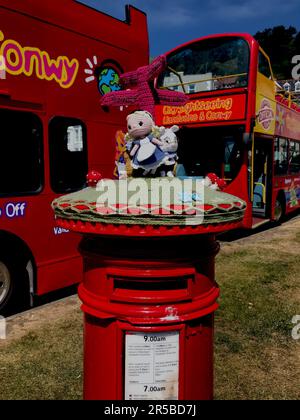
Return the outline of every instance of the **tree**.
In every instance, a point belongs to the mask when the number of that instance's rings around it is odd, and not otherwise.
[[[297,36],[295,38],[295,43],[296,55],[300,55],[300,32],[298,32]]]
[[[287,28],[281,25],[272,28],[268,28],[260,32],[257,32],[254,36],[261,46],[269,56],[271,61],[274,74],[277,79],[290,79],[293,66],[292,61],[293,56],[300,54],[300,34],[295,27],[291,26]]]

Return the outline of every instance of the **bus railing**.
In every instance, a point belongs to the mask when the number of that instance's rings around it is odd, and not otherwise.
[[[296,92],[292,92],[284,90],[277,90],[276,93],[279,96],[288,101],[288,104],[287,104],[289,108],[292,108],[293,103],[294,104],[299,107],[300,105],[300,93]],[[300,109],[299,110],[300,112]]]
[[[243,77],[248,76],[248,73],[241,73],[223,76],[218,76],[197,80],[192,80],[184,82],[182,78],[182,75],[175,70],[170,67],[167,68],[178,77],[180,81],[181,82],[177,84],[173,84],[165,86],[160,86],[161,89],[168,89],[175,88],[181,86],[186,94],[186,91],[184,87],[192,84],[194,85],[202,83],[219,81],[232,79],[235,78],[237,79]]]

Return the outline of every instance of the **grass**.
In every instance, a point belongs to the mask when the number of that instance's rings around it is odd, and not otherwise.
[[[81,316],[80,311],[66,320],[55,323],[33,333],[29,333],[24,337],[6,347],[0,347],[0,375],[1,399],[6,400],[76,400],[82,398],[82,350],[81,337],[82,333]]]
[[[223,250],[217,260],[217,279],[221,287],[220,307],[216,316],[216,344],[215,359],[216,363],[215,382],[216,399],[300,399],[299,378],[300,369],[299,344],[291,339],[292,317],[300,311],[299,303],[300,289],[298,270],[299,262],[299,254],[297,247],[300,240],[299,233],[291,231],[290,235],[273,239],[265,242],[249,242]],[[43,328],[27,334],[24,338],[0,347],[0,399],[28,399],[47,400],[67,399],[76,400],[82,398],[82,318],[79,310],[51,325],[46,324]],[[290,253],[287,246],[292,243],[297,249]]]
[[[216,399],[300,399],[299,382],[300,365],[299,360],[299,344],[291,339],[292,321],[293,316],[299,312],[299,292],[298,257],[282,251],[275,253],[259,247],[255,249],[250,248],[247,253],[243,251],[220,256],[217,265],[217,273],[222,291],[220,300],[221,306],[216,316]]]

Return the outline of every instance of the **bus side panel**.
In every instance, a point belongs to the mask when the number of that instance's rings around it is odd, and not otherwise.
[[[249,193],[247,189],[249,184],[249,177],[248,168],[245,162],[242,167],[240,172],[236,178],[230,185],[226,187],[225,192],[236,196],[243,200],[247,203],[247,209],[243,221],[243,227],[248,228],[252,228],[252,204],[249,198]]]
[[[64,261],[54,261],[52,264],[51,262],[44,266],[37,266],[37,275],[39,279],[36,294],[39,296],[61,288],[64,288],[80,282],[82,281],[83,263],[82,258],[78,255],[73,257],[74,258],[69,257]]]
[[[286,193],[287,209],[287,213],[290,213],[300,208],[300,174],[298,175],[292,176],[290,177],[291,181],[291,183],[288,188]]]
[[[43,195],[39,196],[29,197],[9,198],[0,200],[1,217],[0,229],[11,234],[21,239],[33,256],[37,271],[43,275],[38,277],[37,292],[39,294],[81,281],[81,259],[77,251],[80,238],[76,235],[68,232],[56,227],[53,212],[51,208],[51,202],[55,196]],[[1,244],[1,248],[5,249],[5,244]],[[49,275],[46,274],[49,268]]]
[[[0,30],[3,34],[4,39],[0,39],[0,48],[8,38],[23,51],[26,47],[39,58],[49,56],[48,65],[53,68],[56,62],[56,76],[60,74],[60,67],[62,62],[73,63],[79,66],[68,86],[63,86],[67,76],[46,78],[38,58],[32,59],[31,75],[25,72],[29,67],[30,61],[24,61],[19,75],[7,72],[6,79],[0,81],[0,108],[32,112],[41,118],[44,128],[44,163],[45,183],[41,192],[37,195],[0,199],[0,228],[20,238],[28,247],[33,256],[38,275],[37,282],[37,293],[41,294],[81,281],[82,265],[77,248],[80,239],[77,235],[60,230],[56,226],[51,203],[58,195],[52,191],[50,178],[48,134],[50,121],[55,117],[76,118],[86,126],[87,132],[89,169],[99,170],[105,177],[112,177],[115,157],[115,132],[125,126],[127,109],[122,112],[118,109],[105,110],[100,106],[99,74],[105,62],[116,67],[120,73],[132,70],[149,63],[149,46],[146,16],[132,7],[130,10],[130,24],[124,23],[71,1],[54,0],[46,5],[38,0],[23,1],[13,0],[9,3],[0,0]],[[25,208],[24,214],[8,218],[4,210],[9,203],[12,207],[24,204]],[[12,10],[15,6],[20,12]]]
[[[286,214],[290,214],[300,208],[300,176],[296,175],[292,176],[292,175],[281,177],[276,177],[273,185],[278,185],[274,189],[273,199],[272,206],[272,219],[275,220],[275,207],[278,196],[283,194],[285,196]]]

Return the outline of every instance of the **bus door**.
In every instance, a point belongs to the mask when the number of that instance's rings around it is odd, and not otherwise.
[[[273,145],[272,140],[263,138],[255,137],[254,139],[252,153],[252,172],[251,187],[251,200],[253,204],[253,215],[258,217],[267,218],[271,217],[272,184],[272,161]]]

